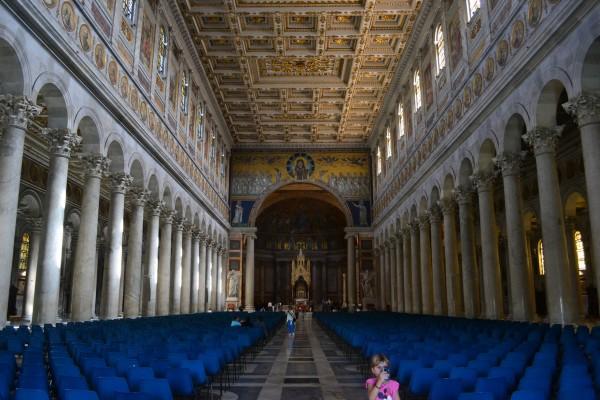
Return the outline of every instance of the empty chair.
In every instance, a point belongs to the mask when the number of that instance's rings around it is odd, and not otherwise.
[[[127,380],[132,391],[139,391],[139,385],[142,380],[149,379],[154,379],[154,372],[152,368],[148,367],[135,367],[129,369],[126,374]]]
[[[56,384],[58,390],[59,398],[63,399],[65,390],[71,390],[75,389],[82,390],[88,390],[89,388],[87,382],[84,377],[80,376],[65,376],[58,382]]]
[[[192,377],[190,371],[186,369],[182,368],[172,368],[167,371],[166,377],[169,383],[172,393],[176,396],[194,396],[194,385]]]
[[[487,360],[473,360],[473,361],[468,362],[467,367],[473,369],[478,372],[477,373],[478,377],[482,377],[487,376],[487,375],[489,371],[494,365],[493,361]]]
[[[427,396],[434,382],[440,378],[439,373],[436,369],[430,368],[418,368],[413,374],[410,381],[409,390],[410,393],[417,396]]]
[[[574,386],[576,387],[561,388],[558,393],[557,400],[596,400],[596,395],[592,387],[580,387]]]
[[[64,397],[60,400],[100,400],[96,392],[87,390],[82,390],[74,389],[72,390],[66,390],[64,393]]]
[[[486,392],[473,392],[469,393],[461,393],[458,398],[458,400],[494,400],[494,397],[492,393]]]
[[[407,385],[411,379],[413,372],[417,369],[423,367],[419,360],[401,360],[399,366],[397,378],[401,385]]]
[[[112,398],[116,392],[129,392],[129,388],[127,382],[123,377],[110,376],[108,377],[98,377],[96,383],[96,391],[100,400],[112,400]]]
[[[136,392],[126,392],[124,393],[116,393],[113,399],[114,400],[154,400],[154,397],[151,395],[146,393]]]
[[[494,400],[504,400],[508,397],[509,385],[504,378],[480,378],[477,382],[475,389],[476,392],[488,392],[493,394]]]
[[[18,381],[17,388],[30,389],[38,389],[43,391],[48,392],[48,379],[46,375],[20,375]]]
[[[91,381],[93,387],[96,388],[97,380],[101,377],[112,377],[116,376],[116,372],[114,368],[94,368],[91,372],[89,376],[89,380]]]
[[[450,378],[455,378],[460,379],[463,385],[463,391],[472,391],[475,386],[477,379],[477,371],[470,368],[460,367],[451,369]]]
[[[509,385],[509,387],[513,387],[516,383],[516,373],[513,369],[506,367],[494,367],[488,372],[488,377],[493,378],[500,377],[505,379]]]
[[[193,380],[195,386],[201,386],[207,384],[208,380],[204,367],[202,360],[185,360],[181,362],[181,367],[189,370]]]
[[[148,379],[140,381],[140,392],[149,394],[153,396],[153,400],[173,400],[171,390],[167,379]]]
[[[450,372],[455,365],[450,362],[446,360],[438,360],[433,364],[433,368],[437,370],[439,373],[440,377],[445,378],[449,376]]]
[[[49,400],[49,396],[47,392],[43,390],[35,389],[29,389],[17,388],[14,399],[17,400]]]
[[[170,365],[168,361],[164,359],[156,359],[158,360],[153,360],[150,365],[154,372],[154,375],[158,378],[165,378],[166,376],[167,371],[170,367]]]
[[[533,376],[525,376],[519,381],[518,388],[520,390],[528,390],[539,391],[543,392],[546,397],[550,396],[551,386],[551,378],[545,378]]]
[[[512,393],[511,400],[547,400],[548,398],[543,391],[531,390],[519,390]]]
[[[434,382],[431,388],[429,395],[429,400],[457,400],[459,396],[462,391],[462,381],[459,379],[440,379]]]

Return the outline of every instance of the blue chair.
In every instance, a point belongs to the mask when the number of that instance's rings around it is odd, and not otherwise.
[[[168,380],[172,393],[176,396],[194,396],[194,385],[192,377],[190,371],[186,369],[182,368],[172,368],[167,371],[166,379]]]
[[[107,377],[98,377],[97,381],[96,390],[100,399],[101,400],[112,400],[112,398],[116,392],[129,392],[129,388],[127,382],[125,378],[113,376]]]
[[[518,390],[539,391],[543,392],[546,397],[549,397],[551,392],[551,386],[552,382],[550,378],[544,378],[533,376],[524,376],[519,382],[518,386]]]
[[[439,373],[440,377],[445,378],[449,376],[452,369],[452,368],[456,366],[452,363],[446,360],[438,360],[433,364],[433,368],[439,371]]]
[[[411,378],[409,387],[409,391],[412,395],[421,396],[427,396],[434,382],[440,378],[439,373],[436,369],[430,368],[418,368],[413,374]]]
[[[149,394],[138,392],[128,392],[124,393],[116,393],[114,399],[115,400],[154,400],[153,396]]]
[[[170,365],[168,361],[164,359],[156,359],[158,360],[153,360],[150,365],[154,372],[154,375],[158,378],[165,378],[166,376],[167,371],[170,367]]]
[[[153,379],[155,378],[153,369],[149,367],[137,367],[131,368],[127,371],[126,377],[130,387],[132,391],[139,391],[139,385],[141,381],[148,379]]]
[[[89,376],[89,379],[92,383],[92,385],[95,389],[97,385],[97,380],[101,377],[113,377],[117,376],[116,373],[115,369],[111,367],[107,368],[94,368],[91,372]]]
[[[459,396],[462,391],[462,381],[459,379],[454,379],[449,378],[445,379],[441,379],[434,382],[431,388],[429,395],[429,400],[457,400]]]
[[[62,378],[56,385],[58,390],[59,397],[60,399],[64,398],[64,392],[67,390],[71,390],[75,389],[82,390],[88,390],[89,388],[88,384],[84,377],[80,376],[67,376]]]
[[[421,361],[415,360],[401,360],[399,365],[398,374],[397,378],[401,385],[408,385],[415,370],[422,367]]]
[[[173,398],[169,384],[167,379],[148,379],[146,380],[142,380],[140,383],[139,391],[143,393],[149,394],[153,396],[153,400],[173,400]]]
[[[529,390],[519,390],[512,393],[511,400],[548,400],[548,398],[543,391]]]
[[[185,360],[181,363],[181,367],[189,370],[193,380],[195,386],[201,386],[207,384],[208,380],[204,367],[202,360]]]
[[[477,379],[477,371],[473,369],[469,368],[461,367],[457,367],[452,369],[450,374],[450,378],[456,378],[461,380],[463,384],[463,390],[468,391],[472,391],[475,386]]]
[[[64,393],[64,397],[60,400],[100,400],[96,392],[87,390],[82,390],[74,389],[72,390],[66,390]]]
[[[494,400],[504,400],[508,398],[509,385],[505,378],[480,378],[477,382],[475,389],[476,392],[488,392],[493,394]]]
[[[461,393],[458,398],[458,400],[494,400],[494,397],[492,393],[486,392],[473,392],[469,393]]]
[[[47,392],[42,390],[36,389],[29,389],[17,388],[15,395],[15,400],[49,400],[49,396]]]
[[[46,375],[20,375],[18,381],[17,388],[30,389],[38,389],[43,391],[48,392],[48,379]]]
[[[574,400],[572,399],[581,400],[596,400],[596,395],[592,387],[571,387],[567,388],[561,388],[558,393],[557,400]]]
[[[509,387],[513,387],[516,383],[516,374],[514,370],[510,368],[506,367],[494,367],[488,372],[488,377],[493,378],[499,377],[505,379],[509,385]]]

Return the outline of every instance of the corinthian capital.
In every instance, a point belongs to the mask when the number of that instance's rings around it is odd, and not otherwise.
[[[131,184],[133,182],[133,178],[129,175],[125,173],[112,173],[111,176],[111,188],[113,193],[125,193],[127,189]]]
[[[525,134],[523,138],[529,145],[533,147],[535,156],[548,153],[554,153],[559,139],[563,130],[563,126],[559,126],[555,128],[539,127],[534,128]]]
[[[64,128],[56,129],[45,128],[42,132],[43,137],[50,143],[50,152],[56,156],[69,158],[73,149],[80,144],[82,138],[76,135],[76,133]]]
[[[135,187],[130,190],[131,200],[133,205],[139,207],[144,207],[147,202],[149,201],[151,194],[152,193],[148,190],[144,189],[140,187]]]
[[[165,206],[164,202],[159,200],[150,200],[149,203],[150,214],[153,216],[158,217],[162,214],[161,213]]]
[[[0,120],[6,120],[9,126],[12,125],[25,129],[31,119],[37,116],[41,112],[42,107],[38,106],[25,96],[16,96],[9,94],[0,95]]]
[[[454,213],[456,205],[454,197],[455,197],[453,193],[453,195],[446,197],[442,198],[438,201],[438,205],[441,209],[443,215],[446,215]]]
[[[472,198],[473,192],[472,188],[463,185],[459,185],[454,191],[455,196],[458,204],[464,204],[462,205],[469,204],[472,202]]]
[[[429,227],[430,217],[429,212],[423,212],[418,218],[418,224],[420,229],[426,229]]]
[[[522,165],[523,154],[507,152],[503,152],[497,156],[494,160],[497,166],[501,169],[503,176],[509,176],[518,175],[520,172],[521,163]]]
[[[442,216],[442,214],[441,209],[439,205],[434,205],[430,208],[429,213],[429,218],[431,223],[437,223],[441,222]]]
[[[589,93],[583,93],[575,99],[573,101],[562,104],[562,106],[566,112],[572,115],[576,120],[580,127],[593,123],[600,123],[600,96]]]
[[[493,186],[496,176],[496,172],[492,172],[476,171],[470,178],[473,184],[479,192],[487,192],[492,190]]]
[[[101,178],[105,176],[109,168],[111,161],[109,158],[104,156],[100,154],[87,154],[79,156],[80,160],[83,164],[85,172],[85,176],[88,177]]]

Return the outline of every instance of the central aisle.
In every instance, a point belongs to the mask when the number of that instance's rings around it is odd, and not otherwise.
[[[280,400],[341,400],[365,400],[367,391],[363,388],[363,380],[356,367],[345,359],[343,353],[319,326],[315,321],[306,316],[306,319],[299,318],[295,337],[289,337],[284,326],[247,367],[245,373],[232,387],[230,392],[225,393],[223,400]]]

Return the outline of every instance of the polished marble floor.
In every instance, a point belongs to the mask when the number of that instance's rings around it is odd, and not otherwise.
[[[349,363],[343,353],[314,320],[307,318],[298,320],[296,335],[289,338],[285,327],[279,331],[247,367],[245,372],[231,388],[229,392],[224,393],[223,400],[329,400],[365,400],[367,391],[363,388],[363,380],[355,364]]]

